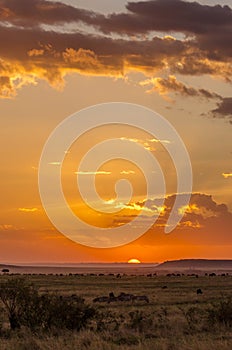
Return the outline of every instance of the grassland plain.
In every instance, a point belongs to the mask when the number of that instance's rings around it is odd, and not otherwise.
[[[218,306],[221,302],[230,300],[232,296],[232,276],[186,276],[124,276],[120,277],[106,275],[102,276],[86,275],[73,275],[28,275],[22,276],[37,287],[40,293],[54,293],[64,296],[70,296],[75,294],[84,298],[86,303],[94,306],[97,310],[97,316],[80,332],[64,330],[54,330],[50,332],[31,332],[25,328],[15,331],[10,331],[7,321],[7,316],[2,306],[0,318],[1,327],[0,350],[37,350],[44,349],[69,350],[78,349],[103,350],[120,349],[163,350],[232,349],[232,325],[222,318],[214,318],[214,313],[218,312]],[[116,295],[122,292],[138,295],[148,295],[149,303],[142,301],[134,301],[107,303],[93,303],[93,299],[100,296],[107,296],[111,291]],[[232,313],[231,304],[224,304],[225,312]],[[10,278],[15,278],[20,276],[11,276],[1,275],[0,281]],[[199,287],[203,294],[196,294]]]

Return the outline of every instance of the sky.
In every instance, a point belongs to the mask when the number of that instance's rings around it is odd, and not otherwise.
[[[0,63],[1,161],[0,184],[1,199],[0,210],[0,262],[16,263],[31,262],[120,262],[135,258],[145,262],[153,262],[186,258],[232,259],[232,144],[231,140],[232,120],[232,1],[211,1],[153,0],[136,1],[82,0],[77,1],[13,0],[0,0]],[[178,193],[175,167],[162,142],[154,141],[151,134],[135,128],[116,125],[99,127],[82,135],[67,152],[62,168],[62,185],[66,199],[75,216],[95,227],[122,227],[131,221],[145,209],[139,223],[143,227],[149,218],[159,213],[159,217],[154,225],[138,239],[120,247],[102,249],[89,247],[72,241],[60,232],[49,219],[41,202],[38,185],[38,171],[40,158],[45,142],[58,124],[77,111],[94,105],[109,102],[135,103],[151,109],[160,114],[174,127],[186,145],[191,161],[193,173],[193,188],[189,205],[178,210],[184,214],[182,220],[171,234],[165,234],[164,229]],[[123,139],[142,146],[157,159],[165,175],[166,191],[163,206],[157,205],[157,198],[146,198],[147,185],[142,170],[129,161],[112,159],[101,166],[95,174],[96,186],[99,196],[111,205],[115,195],[115,183],[121,179],[129,180],[134,191],[131,200],[112,214],[103,213],[100,203],[95,203],[97,210],[90,209],[90,203],[85,204],[77,187],[77,177],[87,177],[91,174],[77,174],[78,165],[85,154],[95,145],[109,138]],[[50,168],[61,168],[54,158]]]

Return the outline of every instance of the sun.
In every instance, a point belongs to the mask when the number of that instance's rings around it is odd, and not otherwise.
[[[130,264],[140,264],[141,263],[140,260],[133,258],[131,259],[129,259],[128,262]]]

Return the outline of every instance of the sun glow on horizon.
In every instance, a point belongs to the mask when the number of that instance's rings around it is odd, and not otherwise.
[[[139,264],[142,262],[140,260],[133,258],[127,261],[129,262],[127,263],[132,264]]]

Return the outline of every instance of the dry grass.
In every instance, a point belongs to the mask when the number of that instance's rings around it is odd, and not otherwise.
[[[87,329],[80,332],[69,332],[64,330],[51,333],[33,334],[24,328],[14,333],[7,330],[6,315],[1,312],[1,322],[4,324],[0,341],[0,350],[17,350],[67,350],[71,349],[108,350],[120,349],[141,350],[204,350],[213,349],[228,350],[232,348],[232,330],[224,324],[209,324],[207,310],[222,299],[232,296],[232,276],[202,277],[197,278],[184,276],[180,277],[171,277],[161,276],[149,278],[142,276],[125,276],[120,279],[112,276],[44,276],[35,275],[26,277],[40,288],[40,292],[54,292],[64,295],[76,294],[84,297],[87,303],[92,304],[92,299],[98,296],[107,295],[112,291],[116,294],[123,292],[141,295],[146,294],[150,300],[149,304],[141,302],[118,302],[110,304],[102,304],[98,306],[98,317],[90,323]],[[196,294],[197,288],[201,288],[203,292],[202,296]],[[8,277],[0,276],[1,280]],[[168,288],[163,289],[164,285]]]

